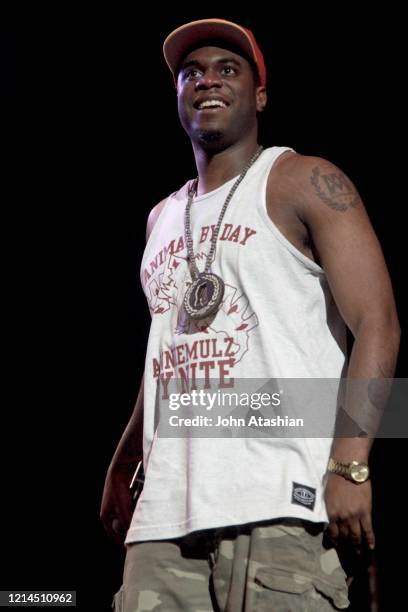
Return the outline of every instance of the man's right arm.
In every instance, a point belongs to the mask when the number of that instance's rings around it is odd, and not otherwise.
[[[144,376],[142,378],[137,400],[132,414],[115,451],[107,472],[101,504],[100,517],[106,531],[111,538],[119,544],[123,544],[124,538],[129,527],[133,512],[133,502],[132,493],[129,487],[131,479],[139,461],[143,459],[143,412]],[[151,211],[147,222],[146,237],[147,241],[167,199],[167,198],[158,203]]]

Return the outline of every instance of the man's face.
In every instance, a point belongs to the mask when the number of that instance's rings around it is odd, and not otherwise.
[[[181,123],[192,140],[200,143],[211,142],[212,137],[227,143],[237,142],[256,126],[256,113],[262,111],[266,103],[266,95],[265,88],[256,85],[252,69],[248,61],[240,55],[219,47],[209,46],[194,50],[183,59],[177,79],[178,110]]]

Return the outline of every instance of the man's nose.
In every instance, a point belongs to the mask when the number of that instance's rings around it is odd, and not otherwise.
[[[196,89],[208,89],[214,87],[222,87],[222,80],[218,72],[207,70],[196,83]]]

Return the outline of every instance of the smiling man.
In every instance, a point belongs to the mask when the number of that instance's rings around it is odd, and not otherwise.
[[[399,343],[399,327],[390,281],[381,249],[356,188],[341,170],[325,159],[297,154],[291,147],[275,146],[263,149],[258,142],[257,118],[267,104],[265,63],[253,34],[241,26],[218,18],[187,23],[170,34],[164,44],[164,55],[175,82],[180,120],[191,141],[198,175],[154,207],[148,219],[146,248],[141,267],[141,279],[152,317],[143,384],[133,413],[108,470],[100,515],[109,533],[127,546],[123,585],[115,597],[116,611],[178,611],[327,610],[346,609],[349,605],[346,578],[334,545],[340,540],[351,542],[358,552],[374,549],[368,459],[373,436],[339,435],[337,395],[341,379],[387,379],[393,376]],[[325,437],[214,436],[207,430],[198,435],[163,435],[156,421],[159,401],[168,397],[176,380],[186,389],[238,389],[238,382],[256,379],[331,379],[336,391],[323,406],[330,434]],[[132,473],[143,454],[145,484],[134,511],[128,485]],[[359,423],[355,395],[348,393],[342,411]],[[346,353],[346,325],[355,337],[349,363]]]

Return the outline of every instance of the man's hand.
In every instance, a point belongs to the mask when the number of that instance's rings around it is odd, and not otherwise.
[[[365,543],[371,551],[375,546],[375,538],[373,530],[371,514],[372,506],[372,495],[371,480],[361,484],[356,484],[337,474],[329,473],[325,493],[326,506],[330,523],[327,529],[327,534],[336,546],[340,543],[339,539],[351,541],[358,555],[362,553],[362,547]]]
[[[100,514],[100,518],[108,535],[119,545],[123,545],[126,534],[129,527],[133,512],[133,503],[132,492],[129,487],[137,462],[135,464],[117,465],[111,464],[107,473],[102,499]]]

